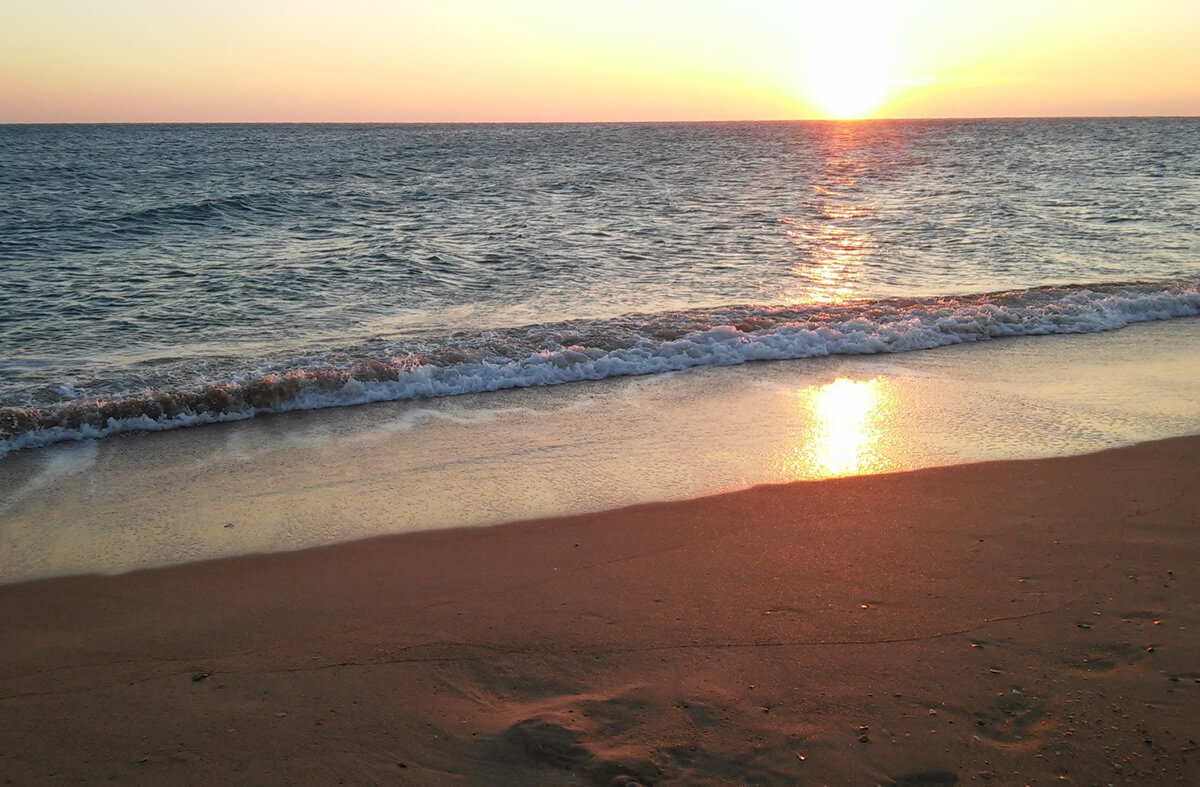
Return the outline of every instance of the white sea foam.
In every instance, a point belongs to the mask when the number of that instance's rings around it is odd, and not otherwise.
[[[735,307],[572,324],[569,344],[525,352],[519,347],[552,344],[547,337],[563,340],[564,326],[530,326],[507,340],[508,356],[490,347],[448,342],[429,353],[372,361],[366,380],[352,369],[304,368],[213,384],[210,390],[220,393],[220,406],[209,403],[171,414],[110,417],[79,424],[55,423],[55,410],[41,411],[31,428],[12,428],[0,445],[0,453],[67,440],[98,438],[125,432],[154,431],[249,418],[262,413],[346,406],[373,402],[417,399],[678,371],[695,367],[828,356],[907,352],[996,338],[1110,331],[1138,322],[1200,315],[1200,294],[1194,281],[1163,284],[1110,285],[1058,287],[960,298],[891,300],[815,306]],[[161,403],[175,394],[159,394],[144,400],[162,413]],[[204,393],[186,392],[186,403],[204,400]]]

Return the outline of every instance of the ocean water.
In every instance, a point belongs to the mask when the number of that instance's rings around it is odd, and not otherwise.
[[[248,418],[260,413],[480,392],[756,361],[903,352],[985,340],[1117,330],[1134,323],[1200,315],[1200,118],[819,123],[369,126],[0,126],[0,453],[61,441]]]

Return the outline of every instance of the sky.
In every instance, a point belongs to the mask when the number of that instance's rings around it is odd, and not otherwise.
[[[333,2],[298,0],[38,0],[0,0],[0,122],[297,122],[638,121],[886,117],[981,117],[1114,115],[1200,115],[1200,0],[668,0],[344,0]]]

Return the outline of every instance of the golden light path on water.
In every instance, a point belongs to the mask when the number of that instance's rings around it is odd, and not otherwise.
[[[877,377],[859,382],[842,377],[819,387],[802,388],[795,393],[797,422],[795,439],[783,456],[780,469],[785,477],[796,479],[823,478],[883,472],[894,468],[895,464],[882,449],[882,438],[886,431],[888,421],[896,408],[896,398],[891,385],[885,378]]]
[[[875,215],[876,206],[859,194],[858,177],[864,166],[859,148],[861,130],[851,125],[836,126],[825,142],[825,161],[821,178],[809,186],[812,192],[802,216],[782,219],[785,233],[795,245],[797,257],[791,269],[797,285],[790,299],[798,303],[839,304],[855,297],[863,277],[862,268],[867,256],[877,243],[863,226]]]

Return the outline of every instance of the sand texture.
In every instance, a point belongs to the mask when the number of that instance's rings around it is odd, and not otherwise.
[[[757,488],[717,497],[479,529],[408,534],[284,554],[235,558],[121,575],[50,580],[0,587],[0,783],[245,784],[652,784],[1200,783],[1200,438],[1182,438],[1072,458],[994,463]]]

